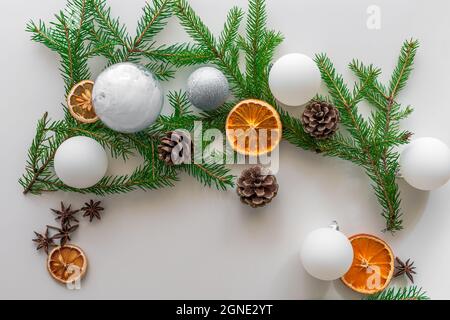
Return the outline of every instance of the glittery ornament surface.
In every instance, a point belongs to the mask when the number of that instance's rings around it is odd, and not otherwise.
[[[191,74],[188,80],[187,91],[191,103],[196,107],[206,111],[212,111],[224,104],[229,95],[229,83],[223,73],[216,69],[211,67],[202,67]]]
[[[163,92],[157,79],[144,67],[131,63],[119,63],[108,68],[96,79],[93,91],[93,102],[96,114],[105,125],[116,131],[126,133],[133,133],[141,131],[154,123],[160,114],[164,100]]]

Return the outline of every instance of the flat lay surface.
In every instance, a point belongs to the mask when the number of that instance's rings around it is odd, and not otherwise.
[[[418,191],[401,181],[404,229],[394,235],[382,232],[385,222],[368,179],[361,169],[347,162],[324,157],[298,149],[286,142],[281,142],[279,171],[276,176],[280,187],[278,195],[269,206],[256,210],[240,204],[234,190],[224,192],[205,188],[185,174],[174,188],[112,196],[104,198],[58,192],[41,196],[23,195],[17,180],[23,172],[27,149],[34,135],[37,121],[46,110],[54,120],[63,117],[64,85],[58,70],[58,57],[45,48],[32,42],[24,29],[30,19],[47,21],[65,5],[65,0],[42,0],[38,2],[19,0],[0,3],[0,25],[6,31],[2,49],[0,88],[3,123],[0,127],[3,171],[1,183],[0,262],[0,298],[56,299],[360,299],[360,295],[351,291],[341,281],[323,282],[307,274],[300,261],[300,248],[307,234],[336,220],[347,236],[363,233],[376,235],[388,243],[396,256],[415,261],[416,270],[415,283],[425,289],[432,299],[449,299],[448,290],[450,280],[439,267],[449,265],[450,184],[433,192]],[[450,145],[450,109],[446,96],[450,82],[450,19],[450,3],[446,1],[394,0],[339,0],[267,0],[268,26],[282,32],[286,39],[277,51],[276,58],[289,53],[299,52],[311,56],[326,52],[350,85],[356,80],[346,66],[354,57],[388,71],[394,69],[402,42],[413,37],[421,42],[410,82],[398,99],[405,105],[411,105],[416,111],[401,125],[419,137],[436,137]],[[48,278],[45,253],[37,252],[32,242],[33,231],[55,222],[49,208],[59,208],[61,200],[78,208],[92,198],[103,201],[102,220],[90,224],[83,220],[73,242],[83,248],[89,262],[88,270],[79,290],[69,290]],[[227,0],[223,1],[189,0],[191,5],[213,32],[219,33],[228,11],[234,4],[247,9],[247,0]],[[140,16],[144,0],[108,0],[113,16],[120,16],[131,34],[136,27],[136,17]],[[158,42],[169,44],[191,41],[174,16],[168,26],[158,37]],[[186,89],[187,77],[199,66],[179,69],[175,79],[162,83],[163,91]],[[129,173],[141,160],[133,159],[126,164],[116,160],[110,162],[109,173]],[[104,67],[104,61],[95,58],[89,66],[96,77]],[[369,23],[374,4],[380,12],[379,29]],[[297,117],[304,109],[300,107],[286,107]],[[238,176],[244,167],[232,166],[233,173]],[[406,286],[406,277],[392,283]],[[390,74],[382,74],[380,80],[388,81]],[[162,113],[169,110],[167,100]]]

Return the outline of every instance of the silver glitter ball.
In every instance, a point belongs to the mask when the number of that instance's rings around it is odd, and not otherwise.
[[[163,107],[164,99],[163,91],[158,81],[151,72],[142,66],[131,63],[120,63],[111,66],[102,72],[98,77],[95,82],[92,95],[92,99],[96,114],[104,124],[113,130],[124,133],[133,133],[141,131],[155,122],[159,116]]]
[[[190,102],[196,107],[205,111],[212,111],[223,105],[229,96],[230,92],[228,81],[222,72],[215,68],[209,67],[202,67],[191,74],[188,80],[187,91]]]

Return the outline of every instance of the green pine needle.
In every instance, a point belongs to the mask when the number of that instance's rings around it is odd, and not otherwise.
[[[223,165],[198,164],[170,167],[159,159],[157,149],[160,139],[166,132],[178,129],[193,130],[195,121],[201,121],[203,117],[193,115],[191,105],[185,92],[172,92],[167,96],[174,110],[172,115],[160,117],[154,125],[142,132],[134,134],[125,134],[116,132],[106,127],[100,122],[92,124],[81,124],[72,117],[64,105],[65,117],[63,121],[51,121],[46,113],[38,123],[36,135],[29,150],[25,173],[19,181],[25,193],[39,194],[50,191],[60,191],[97,194],[102,195],[124,193],[139,189],[150,190],[173,186],[178,179],[178,171],[186,171],[197,179],[202,184],[220,189],[232,188],[234,178]],[[43,44],[60,55],[61,61],[61,70],[66,86],[67,93],[77,82],[90,78],[88,60],[96,55],[108,60],[108,65],[120,62],[129,61],[144,64],[162,81],[174,77],[175,68],[209,61],[212,55],[202,47],[185,44],[175,44],[168,46],[156,46],[154,38],[165,27],[168,20],[172,15],[173,0],[155,0],[145,5],[142,17],[139,19],[135,37],[130,36],[124,24],[117,18],[112,17],[111,10],[107,5],[105,0],[69,0],[66,9],[60,12],[49,26],[42,21],[38,23],[30,22],[26,28],[32,35],[32,40]],[[77,189],[66,186],[55,176],[53,168],[53,158],[58,148],[63,142],[71,137],[80,135],[93,138],[109,151],[112,157],[126,160],[137,153],[144,158],[144,164],[136,169],[129,175],[104,177],[96,186],[85,189]]]
[[[357,60],[353,60],[349,67],[359,79],[352,92],[348,88],[341,75],[337,74],[334,66],[329,58],[323,54],[316,56],[316,62],[321,72],[322,78],[328,87],[332,102],[340,111],[342,125],[349,133],[352,141],[336,145],[337,140],[343,140],[339,135],[330,139],[323,144],[320,149],[325,155],[336,156],[354,163],[364,168],[371,181],[375,193],[383,209],[382,214],[386,221],[386,230],[393,232],[402,230],[402,218],[400,193],[396,178],[399,167],[398,161],[399,155],[392,147],[407,143],[411,134],[400,129],[399,121],[408,116],[413,110],[409,107],[403,109],[399,103],[395,101],[396,94],[405,86],[412,69],[414,58],[418,45],[418,41],[407,41],[403,45],[398,63],[390,82],[391,91],[388,95],[386,88],[377,79],[381,71],[371,65],[367,66]],[[357,106],[364,99],[376,108],[368,119],[364,118],[358,111]],[[350,142],[351,148],[347,148]]]
[[[105,0],[68,0],[68,7],[59,13],[51,24],[29,22],[27,29],[34,39],[60,55],[62,73],[67,92],[76,82],[90,78],[88,60],[95,56],[103,57],[111,64],[128,61],[145,64],[161,81],[173,78],[177,68],[202,63],[212,63],[225,74],[230,83],[235,100],[254,98],[263,100],[275,106],[279,112],[283,123],[283,135],[289,142],[303,149],[347,160],[363,168],[371,180],[374,191],[382,208],[382,215],[386,221],[386,230],[393,232],[402,229],[401,199],[396,179],[399,156],[394,147],[408,143],[411,133],[400,128],[400,122],[413,112],[410,106],[404,107],[397,101],[399,93],[404,89],[411,74],[419,43],[414,40],[406,41],[402,47],[398,61],[387,86],[378,81],[380,69],[353,59],[349,66],[359,80],[351,89],[325,54],[316,55],[316,62],[331,96],[315,98],[333,103],[340,111],[342,132],[327,140],[316,140],[304,131],[301,121],[279,107],[269,88],[268,81],[270,67],[276,50],[284,38],[279,32],[267,29],[267,14],[264,0],[250,0],[246,18],[245,37],[239,34],[245,11],[234,6],[230,11],[219,35],[215,36],[190,6],[187,0],[155,0],[146,4],[137,25],[136,35],[132,37],[118,18],[113,17]],[[39,121],[35,138],[30,148],[26,171],[20,182],[26,193],[62,190],[103,194],[127,192],[137,189],[152,189],[173,185],[179,170],[187,172],[204,184],[221,189],[232,185],[232,178],[223,166],[199,165],[186,165],[170,171],[157,157],[156,149],[159,140],[166,132],[178,129],[193,130],[195,121],[203,121],[203,129],[220,128],[223,132],[226,118],[234,103],[227,103],[217,110],[195,115],[185,93],[172,91],[169,95],[169,101],[174,110],[173,114],[161,116],[153,126],[138,134],[129,135],[113,132],[101,124],[83,125],[76,122],[67,111],[64,121],[51,122],[46,115]],[[88,190],[73,190],[63,185],[52,173],[53,155],[59,145],[66,139],[75,135],[84,135],[94,138],[110,151],[113,157],[126,159],[136,152],[144,157],[144,165],[128,176],[106,178],[97,186]],[[155,38],[166,25],[172,14],[176,15],[195,44],[155,45]],[[373,105],[374,109],[369,117],[363,117],[358,110],[358,104],[364,100]]]
[[[342,132],[327,140],[317,141],[304,131],[301,121],[279,107],[268,86],[269,71],[276,48],[282,43],[284,37],[279,33],[266,28],[267,15],[264,0],[249,0],[249,9],[247,15],[246,36],[237,35],[242,18],[242,11],[236,8],[230,9],[224,28],[218,40],[185,0],[174,0],[174,11],[183,26],[196,44],[226,76],[230,82],[234,96],[240,100],[251,98],[261,99],[276,106],[283,123],[283,137],[293,144],[303,149],[347,160],[363,168],[371,180],[374,191],[382,207],[382,215],[386,221],[386,230],[393,232],[402,229],[402,218],[400,194],[396,179],[398,168],[398,156],[393,147],[407,143],[411,134],[407,131],[401,130],[399,122],[412,113],[412,107],[403,108],[396,100],[398,93],[404,88],[411,73],[415,55],[419,45],[417,41],[404,42],[398,62],[388,86],[384,86],[378,80],[381,70],[371,65],[367,66],[355,59],[349,66],[359,80],[353,87],[349,88],[326,54],[316,55],[316,62],[321,72],[323,79],[329,90],[330,97],[318,97],[316,99],[330,101],[340,110]],[[212,112],[207,112],[202,115],[208,126],[219,128],[223,130],[227,115],[234,104],[230,103]],[[358,104],[365,100],[376,108],[368,119],[358,112]],[[241,70],[241,51],[244,55],[245,67]]]
[[[377,294],[368,297],[363,300],[431,300],[427,294],[423,289],[416,286],[409,286],[411,287],[397,288],[390,288],[383,291]]]

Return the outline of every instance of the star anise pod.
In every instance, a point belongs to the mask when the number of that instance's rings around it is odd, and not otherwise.
[[[76,222],[76,223],[80,222],[76,219],[75,215],[81,210],[71,210],[71,205],[70,205],[66,208],[63,202],[61,202],[61,210],[51,209],[56,215],[55,221],[60,221],[62,227],[66,226],[70,226],[72,222]]]
[[[72,240],[70,237],[72,233],[78,229],[79,225],[77,224],[72,226],[68,225],[63,226],[60,228],[55,227],[51,226],[48,226],[48,228],[57,231],[57,232],[52,238],[56,240],[59,239],[60,241],[60,245],[63,246],[68,242]]]
[[[413,275],[416,274],[416,270],[415,272],[416,267],[413,266],[414,262],[409,259],[404,262],[397,257],[396,258],[396,262],[397,264],[395,268],[396,272],[395,271],[394,277],[396,277],[400,276],[404,274],[408,277],[411,282],[414,283]]]
[[[49,237],[49,229],[48,226],[44,234],[42,234],[35,232],[36,238],[32,240],[32,241],[36,243],[37,247],[37,251],[43,249],[48,255],[50,247],[55,247],[56,245],[54,241],[53,237]]]
[[[100,212],[104,210],[104,208],[100,206],[101,202],[102,201],[99,201],[95,202],[91,199],[89,203],[85,203],[85,206],[80,209],[84,212],[83,217],[89,217],[90,222],[92,222],[94,218],[96,218],[101,221],[101,216]]]

